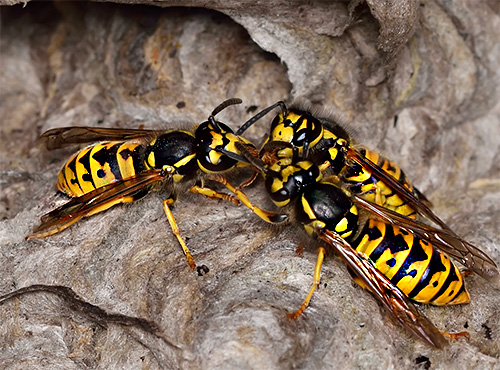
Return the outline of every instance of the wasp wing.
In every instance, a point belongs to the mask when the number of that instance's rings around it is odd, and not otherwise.
[[[396,179],[392,175],[381,168],[376,164],[364,156],[358,151],[354,149],[349,149],[347,152],[347,157],[354,161],[366,169],[370,171],[377,180],[381,181],[394,191],[403,201],[407,203],[420,214],[438,225],[444,229],[449,229],[445,222],[443,221],[430,209],[431,203],[421,192],[415,189],[415,193],[419,196],[418,197]]]
[[[48,235],[54,234],[68,227],[82,218],[97,213],[106,209],[115,204],[121,203],[122,199],[136,195],[142,191],[147,191],[149,185],[161,180],[165,179],[166,175],[164,171],[155,169],[143,172],[125,180],[115,182],[105,186],[96,189],[79,197],[73,198],[66,203],[41,217],[41,224],[34,229],[33,233],[28,235],[26,238],[41,238]]]
[[[470,243],[462,239],[449,229],[439,229],[409,218],[405,216],[381,206],[367,201],[358,196],[353,196],[357,204],[362,208],[374,214],[384,221],[398,226],[430,242],[436,247],[445,253],[453,257],[459,261],[466,267],[488,280],[497,280],[499,275],[498,269],[494,261],[485,253]]]
[[[113,128],[78,127],[77,127],[65,127],[61,128],[56,128],[48,130],[39,137],[38,143],[45,145],[46,148],[50,150],[61,148],[76,144],[82,144],[103,141],[125,141],[138,138],[153,137],[164,132],[160,130],[131,129]]]
[[[442,348],[448,345],[448,342],[438,329],[424,316],[420,312],[408,298],[378,270],[374,266],[365,256],[354,249],[342,238],[334,232],[322,229],[317,231],[319,237],[336,250],[352,270],[362,279],[366,286],[374,295],[397,319],[401,323],[416,335],[435,347]]]

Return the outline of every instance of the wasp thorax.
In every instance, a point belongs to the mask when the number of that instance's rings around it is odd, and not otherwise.
[[[171,131],[159,136],[148,145],[146,149],[145,156],[146,164],[148,168],[153,168],[162,169],[171,166],[176,168],[178,173],[182,175],[190,173],[196,169],[195,152],[195,141],[193,136],[189,133],[181,131]]]
[[[303,193],[300,200],[296,204],[296,212],[298,220],[305,225],[309,225],[314,221],[319,221],[324,224],[326,229],[338,232],[342,237],[350,235],[356,231],[358,223],[358,216],[357,211],[349,197],[340,189],[332,184],[326,183],[319,183],[310,190]]]

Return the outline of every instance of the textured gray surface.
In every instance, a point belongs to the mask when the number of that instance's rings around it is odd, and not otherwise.
[[[104,327],[51,293],[35,293],[11,300],[0,306],[0,362],[7,368],[191,368],[436,368],[497,368],[500,354],[499,291],[476,276],[467,277],[472,303],[458,307],[421,307],[425,313],[441,330],[460,331],[466,326],[472,338],[456,342],[444,351],[435,351],[411,336],[382,311],[371,296],[352,283],[340,260],[329,254],[323,269],[322,285],[305,314],[297,321],[289,321],[285,314],[297,308],[310,286],[315,259],[315,243],[307,241],[303,257],[294,252],[301,238],[295,225],[276,230],[261,222],[245,208],[181,194],[174,213],[198,263],[210,266],[210,272],[201,278],[190,270],[167,224],[161,206],[162,194],[155,193],[133,205],[121,206],[81,222],[58,235],[38,241],[23,240],[38,222],[39,216],[65,201],[53,189],[58,170],[72,150],[44,154],[32,146],[37,136],[46,129],[71,125],[158,128],[188,126],[205,118],[218,103],[229,97],[242,97],[244,105],[229,108],[220,117],[235,128],[250,116],[255,106],[260,109],[281,99],[299,100],[343,118],[359,140],[398,161],[420,189],[434,202],[436,212],[458,232],[500,261],[499,229],[500,213],[500,15],[496,1],[403,1],[392,10],[376,4],[279,2],[265,9],[248,3],[190,2],[195,6],[217,7],[232,18],[210,10],[135,6],[95,3],[59,4],[37,3],[2,8],[0,94],[1,147],[0,236],[1,294],[33,284],[55,284],[71,287],[81,298],[109,312],[148,319],[158,326],[161,338],[139,327],[110,323]],[[268,206],[260,182],[247,191],[253,201]],[[249,133],[259,142],[270,122],[267,118]],[[165,7],[172,2],[154,2]]]

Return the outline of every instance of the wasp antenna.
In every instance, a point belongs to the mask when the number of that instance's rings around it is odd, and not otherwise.
[[[220,104],[212,111],[211,115],[212,119],[214,117],[223,110],[229,106],[239,104],[243,103],[242,102],[242,100],[238,98],[232,98],[226,100]]]
[[[240,142],[236,142],[235,144],[236,148],[240,151],[242,155],[246,160],[247,163],[249,163],[263,173],[266,174],[268,173],[268,170],[264,162],[259,158],[253,155],[244,144]]]
[[[246,122],[237,130],[236,135],[240,135],[244,132],[257,121],[270,112],[270,111],[279,106],[281,108],[283,115],[283,117],[286,117],[287,113],[287,109],[285,103],[282,101],[278,101],[278,102],[266,108],[251,118]]]
[[[212,125],[217,132],[220,133],[222,132],[222,129],[218,123],[215,119],[215,116],[223,110],[229,106],[238,104],[242,104],[242,100],[238,98],[232,98],[226,100],[220,104],[213,110],[211,114],[208,118],[208,120]]]

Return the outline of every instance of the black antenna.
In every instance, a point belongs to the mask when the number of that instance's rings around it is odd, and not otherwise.
[[[236,135],[240,135],[244,132],[252,125],[257,121],[268,113],[275,108],[279,106],[281,108],[283,117],[285,118],[286,117],[288,112],[285,103],[282,101],[278,101],[278,102],[266,108],[251,118],[246,122],[237,130]]]
[[[208,118],[208,120],[212,125],[216,131],[221,132],[222,132],[222,130],[215,119],[215,116],[223,110],[229,106],[238,104],[242,104],[242,100],[238,98],[232,98],[226,100],[220,104],[213,110],[211,114]]]
[[[232,98],[226,100],[220,104],[212,111],[211,116],[214,117],[223,110],[229,106],[239,104],[243,103],[242,102],[242,100],[238,98]]]

